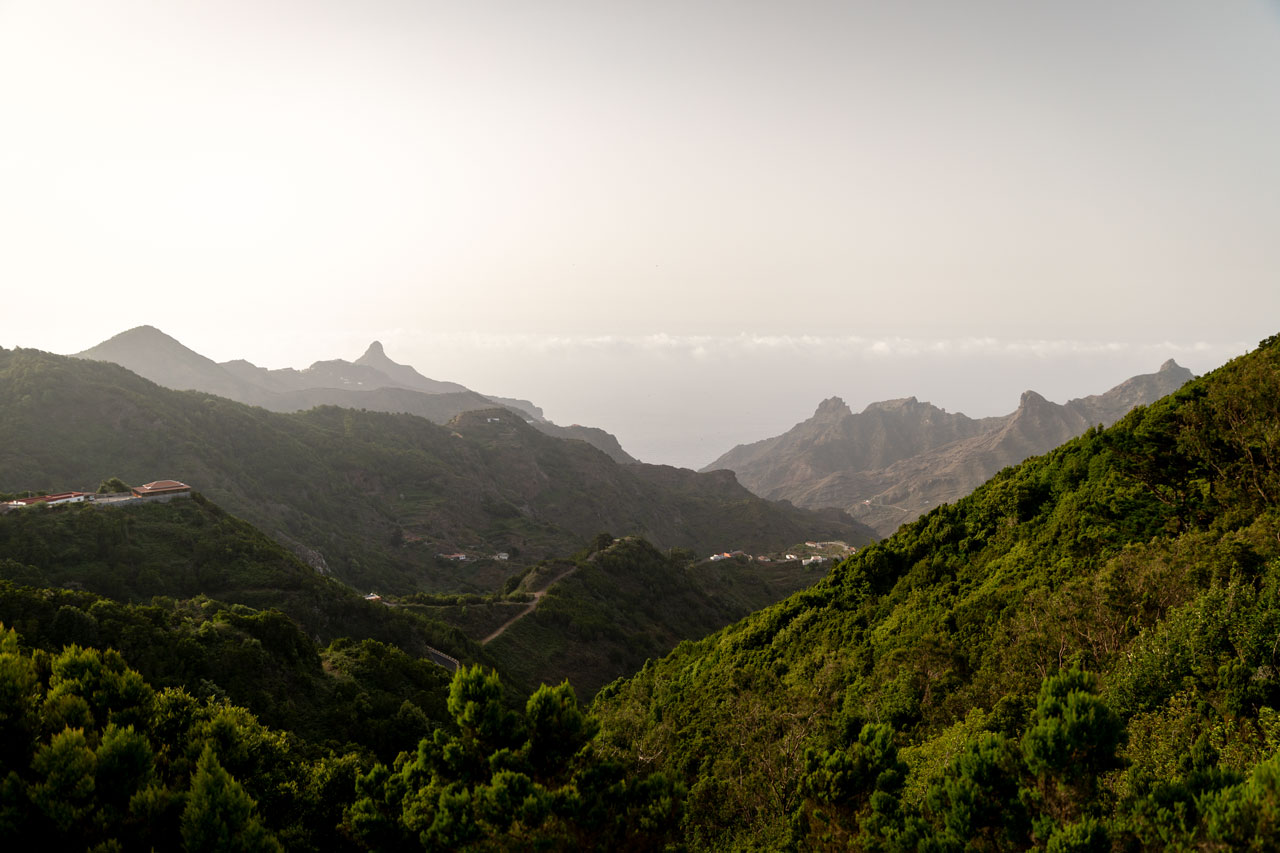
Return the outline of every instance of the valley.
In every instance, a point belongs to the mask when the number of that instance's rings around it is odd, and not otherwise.
[[[1280,851],[1280,156],[1280,7],[1277,3],[763,2],[305,2],[2,0],[0,26],[0,852],[132,853],[1212,853]]]
[[[909,399],[873,405],[859,417],[834,398],[793,432],[728,457],[770,472],[880,465],[820,483],[926,482],[955,489],[1009,455],[1033,455],[941,507],[922,507],[920,490],[887,486],[862,499],[865,513],[920,513],[882,542],[841,509],[810,510],[750,495],[731,473],[620,463],[591,444],[550,436],[505,406],[462,411],[442,425],[412,414],[323,407],[296,413],[266,411],[204,392],[164,389],[118,366],[26,350],[0,351],[0,490],[0,679],[1,725],[63,734],[9,740],[10,797],[39,798],[50,749],[82,749],[106,766],[128,719],[146,776],[180,799],[220,772],[255,805],[240,825],[307,849],[361,849],[421,842],[431,848],[543,845],[556,849],[680,846],[693,850],[816,848],[951,849],[960,838],[999,837],[996,850],[1061,845],[1083,833],[1098,844],[1144,846],[1160,839],[1231,847],[1259,832],[1235,807],[1260,808],[1274,796],[1273,662],[1280,456],[1271,426],[1280,415],[1280,342],[1270,338],[1251,354],[1190,382],[1172,363],[1099,396],[1056,406],[1029,392],[1012,416],[974,421]],[[122,783],[133,805],[77,794],[94,821],[59,824],[44,811],[8,821],[19,838],[54,829],[68,838],[164,841],[182,833],[177,810],[142,819],[143,775]],[[466,829],[416,830],[418,802]],[[1180,801],[1186,819],[1174,825],[1151,804]],[[166,715],[178,702],[194,728],[173,729]],[[1170,749],[1193,758],[1168,770]],[[1051,738],[1072,739],[1067,760]]]
[[[325,406],[300,413],[276,413],[203,393],[166,390],[115,365],[21,350],[0,352],[0,463],[5,487],[57,491],[74,484],[83,489],[111,475],[137,483],[159,470],[173,473],[218,504],[244,516],[316,566],[356,588],[384,592],[487,592],[498,588],[514,569],[499,561],[459,563],[436,557],[457,552],[519,554],[518,565],[573,552],[602,531],[642,536],[661,548],[681,547],[709,553],[729,545],[756,550],[811,538],[835,538],[861,544],[873,540],[873,533],[840,511],[811,511],[755,498],[726,473],[703,474],[662,466],[619,463],[586,442],[550,437],[503,408],[465,412],[441,426],[418,416]]]

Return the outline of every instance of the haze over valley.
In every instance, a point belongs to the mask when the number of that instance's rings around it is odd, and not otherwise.
[[[794,3],[367,0],[0,0],[0,835],[6,850],[499,851],[1120,851],[1276,849],[1280,808],[1280,200],[1280,3],[798,0]]]
[[[409,365],[425,376],[457,384],[492,397],[521,398],[534,403],[548,420],[561,425],[580,424],[603,429],[617,437],[625,451],[641,461],[700,469],[734,446],[780,434],[808,416],[821,400],[837,395],[856,411],[873,402],[912,396],[952,412],[978,417],[1007,415],[1023,391],[1033,390],[1056,403],[1097,393],[1173,358],[1196,374],[1207,372],[1256,343],[1252,339],[1176,342],[1137,335],[1129,341],[962,338],[930,340],[900,337],[774,335],[683,336],[664,334],[628,336],[459,334],[431,329],[415,333],[392,328],[364,339],[343,331],[330,341],[309,340],[299,361],[266,363],[275,367],[301,369],[336,358],[357,361],[375,339],[396,362]],[[243,359],[260,366],[261,341],[215,336],[204,344],[178,331],[191,323],[181,318],[176,328],[158,329],[209,360],[225,364]],[[95,339],[78,341],[67,353],[80,353],[138,324],[136,319]],[[45,342],[23,339],[22,344],[49,349]]]

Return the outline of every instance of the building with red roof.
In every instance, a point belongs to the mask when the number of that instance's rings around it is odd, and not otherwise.
[[[71,503],[78,503],[93,499],[93,495],[89,492],[70,492],[39,496],[11,501],[7,505],[13,507],[26,507],[41,504],[53,506]]]
[[[187,496],[191,493],[191,487],[176,480],[159,480],[135,487],[130,490],[135,497],[148,498]]]

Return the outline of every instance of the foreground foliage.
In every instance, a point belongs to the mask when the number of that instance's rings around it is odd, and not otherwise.
[[[370,762],[360,752],[318,752],[292,733],[264,727],[253,714],[224,700],[199,700],[180,688],[155,689],[116,652],[69,645],[57,654],[22,649],[17,632],[0,628],[0,836],[16,848],[243,850],[374,849],[487,850],[526,847],[555,850],[646,850],[661,847],[677,825],[682,791],[660,775],[629,777],[619,763],[602,759],[591,746],[598,724],[580,709],[569,684],[541,688],[528,699],[523,714],[509,709],[497,676],[478,667],[459,670],[448,691],[449,724],[420,741],[416,752],[401,753],[392,768]]]
[[[283,840],[290,849],[333,848],[328,830],[340,824],[345,795],[360,765],[356,756],[329,756],[312,762],[301,758],[294,738],[262,727],[250,713],[224,702],[199,701],[181,689],[155,690],[115,652],[69,646],[57,655],[22,652],[16,631],[0,633],[0,835],[17,848],[102,849],[279,850]]]
[[[630,779],[619,762],[602,760],[590,744],[598,726],[580,710],[568,682],[555,687],[543,686],[528,699],[523,715],[504,707],[498,676],[475,667],[458,672],[450,689],[449,708],[459,729],[455,735],[440,731],[420,742],[416,755],[402,755],[392,770],[380,764],[358,781],[359,798],[350,811],[354,835],[374,848],[403,849],[418,843],[426,850],[492,849],[633,850],[660,849],[677,824],[682,791],[660,774]]]

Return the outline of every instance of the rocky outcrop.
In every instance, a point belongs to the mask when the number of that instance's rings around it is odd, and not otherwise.
[[[885,536],[937,505],[958,500],[1003,468],[1049,450],[1096,425],[1109,426],[1135,406],[1147,404],[1178,389],[1193,375],[1170,359],[1155,373],[1136,376],[1104,393],[1056,404],[1031,390],[1024,392],[1015,411],[1003,417],[976,419],[950,413],[912,397],[875,403],[854,414],[838,396],[822,401],[813,416],[782,435],[733,449],[702,470],[730,469],[750,491],[772,500],[784,499],[807,508],[839,507]]]

